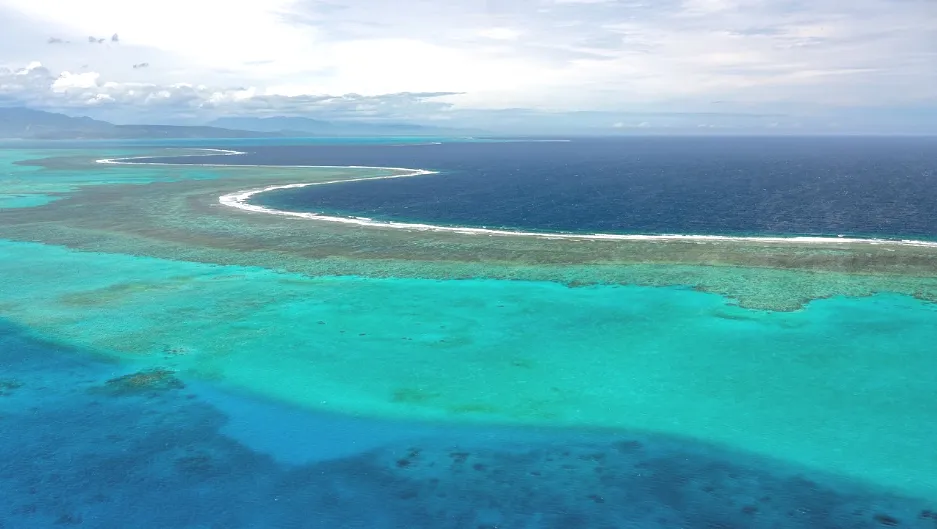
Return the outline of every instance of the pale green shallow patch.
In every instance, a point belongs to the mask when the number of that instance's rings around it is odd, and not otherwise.
[[[52,338],[157,365],[172,367],[250,392],[306,406],[359,414],[455,421],[482,421],[650,429],[719,442],[863,479],[921,496],[937,497],[937,421],[933,420],[937,393],[937,307],[897,294],[813,301],[802,311],[783,313],[758,312],[731,306],[722,296],[685,289],[629,286],[565,287],[554,283],[486,280],[444,281],[413,279],[311,278],[260,269],[79,252],[38,244],[2,242],[0,248],[0,314]]]
[[[115,171],[106,171],[107,166],[99,164],[91,165],[94,159],[139,154],[139,149],[132,150],[113,148],[101,151],[96,155],[85,150],[57,149],[52,150],[34,149],[8,149],[0,149],[0,208],[29,208],[43,206],[65,197],[86,186],[103,186],[129,184],[144,184],[167,181],[209,179],[217,177],[214,173],[196,169],[182,173],[163,167],[141,167],[141,171],[130,173]],[[15,163],[31,160],[40,160],[52,156],[60,160],[61,168],[48,171],[37,165],[23,165]],[[165,154],[166,150],[150,148],[152,154]],[[174,149],[174,153],[188,153],[192,150]],[[88,167],[98,170],[89,172]]]

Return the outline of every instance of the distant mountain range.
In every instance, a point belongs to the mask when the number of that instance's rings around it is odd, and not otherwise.
[[[72,117],[61,114],[16,107],[0,108],[0,138],[17,139],[53,140],[58,139],[145,139],[168,138],[237,138],[275,136],[276,134],[253,131],[236,130],[205,126],[130,125],[118,125],[85,117]]]
[[[307,136],[435,136],[458,134],[469,134],[473,131],[432,127],[402,123],[335,122],[296,117],[231,117],[218,119],[205,126],[135,125],[118,125],[86,117],[73,117],[62,114],[17,107],[0,107],[0,138],[11,139],[53,140],[78,139],[148,139],[171,138],[233,138]]]
[[[253,117],[227,117],[214,120],[208,124],[217,127],[294,135],[333,136],[437,136],[455,134],[468,134],[480,132],[464,129],[440,127],[403,123],[335,121],[328,121],[299,117],[276,116],[263,118]]]

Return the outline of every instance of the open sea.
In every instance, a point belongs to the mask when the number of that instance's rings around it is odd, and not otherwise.
[[[402,146],[266,146],[252,148],[235,163],[386,166],[436,170],[439,174],[401,180],[361,182],[278,191],[257,196],[253,202],[276,209],[360,216],[376,219],[535,231],[646,234],[812,235],[936,238],[937,229],[937,139],[933,138],[671,138],[577,139],[567,142],[484,142]],[[212,163],[208,157],[186,162]]]
[[[318,233],[315,222],[250,213],[219,205],[220,194],[305,177],[258,167],[232,174],[203,164],[377,166],[437,170],[426,176],[314,186],[257,194],[251,200],[272,208],[386,220],[548,232],[645,234],[810,235],[937,239],[937,138],[584,138],[566,142],[374,140],[173,142],[161,145],[76,143],[0,148],[0,529],[716,529],[937,529],[937,305],[932,300],[937,261],[930,277],[889,278],[799,270],[657,263],[635,265],[635,272],[668,280],[583,284],[536,278],[573,276],[594,265],[517,265],[506,279],[483,254],[472,256],[475,276],[450,279],[420,269],[451,266],[461,235],[427,244],[440,263],[412,261],[405,277],[385,261],[363,257],[371,232],[361,227]],[[237,149],[245,155],[160,158],[165,165],[95,165],[94,159],[162,153],[160,147]],[[791,310],[750,309],[698,278],[756,297],[776,285],[797,302]],[[291,237],[265,261],[239,235],[274,240],[283,230]],[[398,240],[403,255],[421,248],[417,233]],[[327,263],[329,274],[287,272]],[[326,248],[332,255],[308,257],[306,247]],[[350,239],[361,247],[334,249]]]

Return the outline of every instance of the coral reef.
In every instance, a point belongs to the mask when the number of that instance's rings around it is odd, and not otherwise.
[[[185,384],[175,376],[175,372],[168,369],[154,368],[122,376],[108,380],[105,384],[103,389],[110,394],[119,395],[124,395],[166,391],[185,388]]]
[[[11,395],[15,390],[21,388],[23,384],[15,379],[0,379],[0,397],[5,396]]]
[[[232,417],[185,391],[155,391],[149,399],[101,399],[99,393],[74,391],[109,372],[112,366],[78,359],[70,352],[4,332],[0,325],[0,363],[28,389],[44,380],[48,387],[33,394],[33,407],[5,414],[0,425],[0,492],[0,527],[37,529],[73,525],[106,529],[136,527],[249,529],[254,527],[460,529],[606,529],[623,527],[706,529],[722,528],[781,529],[937,529],[937,505],[777,461],[678,437],[635,433],[584,433],[567,429],[548,432],[471,427],[398,442],[341,456],[290,464],[279,462],[273,453],[251,448],[225,427]],[[315,430],[317,436],[326,435],[334,418],[312,414],[309,423],[282,424],[272,420],[257,432],[282,444],[296,445],[296,428]],[[154,370],[112,379],[112,388],[176,388],[179,384],[169,370]],[[277,408],[263,408],[248,417],[253,422],[269,419]],[[375,435],[361,429],[358,436]],[[402,422],[394,429],[410,428]]]

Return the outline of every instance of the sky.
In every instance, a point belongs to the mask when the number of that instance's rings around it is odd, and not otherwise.
[[[318,119],[404,122],[511,132],[590,132],[628,134],[659,132],[846,133],[937,133],[937,0],[176,0],[0,0],[0,106],[23,106],[126,123],[198,124],[223,116],[304,116]]]

